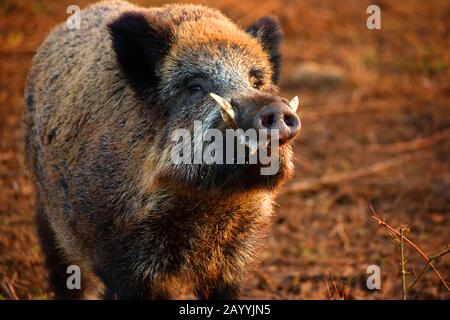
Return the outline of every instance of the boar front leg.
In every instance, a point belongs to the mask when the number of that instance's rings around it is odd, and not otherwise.
[[[55,235],[49,224],[48,220],[43,207],[39,199],[36,200],[36,215],[35,217],[37,226],[37,230],[42,249],[45,256],[45,264],[48,271],[49,282],[51,288],[54,292],[54,299],[59,300],[65,300],[82,299],[85,285],[85,280],[84,277],[81,281],[82,288],[78,289],[74,289],[70,290],[67,285],[68,274],[67,273],[67,269],[70,264],[65,257],[57,243]]]
[[[205,300],[235,300],[239,298],[240,290],[240,284],[236,281],[226,281],[221,278],[211,282],[207,285],[201,285],[196,288],[195,293],[200,299]]]
[[[160,290],[155,287],[151,288],[148,286],[141,283],[137,283],[132,288],[128,287],[130,286],[114,287],[110,285],[106,285],[107,289],[106,289],[104,298],[107,300],[168,300],[172,298],[171,293],[165,290]]]
[[[167,300],[172,298],[172,292],[169,292],[166,287],[162,286],[157,283],[154,283],[148,279],[136,276],[136,271],[132,271],[111,263],[105,263],[101,269],[97,268],[96,272],[105,285],[105,289],[104,300],[147,300],[151,299],[162,300]]]

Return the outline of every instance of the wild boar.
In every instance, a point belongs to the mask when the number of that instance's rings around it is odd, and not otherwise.
[[[270,16],[261,18],[244,31],[217,10],[197,5],[168,5],[158,8],[143,8],[121,1],[104,1],[80,11],[80,28],[72,30],[62,23],[51,32],[34,57],[25,92],[25,109],[26,153],[36,186],[36,220],[52,288],[57,299],[82,298],[89,278],[83,277],[81,290],[70,290],[66,284],[68,265],[79,265],[83,276],[94,275],[104,284],[106,299],[167,299],[175,297],[181,288],[189,289],[201,299],[238,299],[241,281],[254,264],[262,248],[272,214],[272,203],[278,189],[292,173],[292,139],[300,130],[300,122],[295,112],[297,100],[289,102],[277,95],[280,72],[280,44],[282,33],[278,20]],[[176,164],[171,161],[172,135],[178,128],[192,132],[195,121],[201,121],[203,129],[215,128],[223,132],[231,127],[265,129],[270,140],[277,131],[279,167],[274,175],[260,175],[261,164]]]

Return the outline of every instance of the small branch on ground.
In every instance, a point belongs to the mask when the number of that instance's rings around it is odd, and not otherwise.
[[[449,253],[450,251],[450,244],[448,244],[446,248],[437,254],[429,257],[430,261],[429,263],[426,264],[418,276],[416,275],[415,274],[415,279],[411,285],[409,286],[408,290],[411,290],[422,278],[425,273],[429,268],[430,266],[430,262],[433,262],[437,260],[439,258]]]
[[[448,292],[450,292],[450,288],[447,283],[442,276],[433,263],[437,258],[441,257],[447,253],[448,253],[448,248],[434,257],[433,256],[429,256],[422,250],[411,240],[398,231],[394,228],[388,224],[387,224],[385,220],[381,219],[375,211],[371,204],[370,207],[373,215],[372,216],[378,223],[388,229],[389,232],[394,235],[401,239],[403,238],[409,245],[415,249],[426,262],[427,266],[431,267],[433,271],[443,285],[444,285]],[[420,276],[417,278],[421,278]],[[416,282],[418,281],[416,278]]]
[[[309,121],[322,120],[323,118],[344,115],[356,114],[361,113],[380,113],[388,111],[392,111],[393,106],[397,106],[394,108],[403,109],[410,108],[408,105],[399,100],[394,101],[390,101],[390,103],[386,103],[384,100],[380,100],[365,106],[366,107],[356,106],[352,106],[344,105],[337,107],[332,107],[327,110],[315,112],[313,111],[309,112],[305,112],[304,117]]]
[[[332,284],[332,288],[334,292],[333,294],[331,291],[330,286],[327,279],[324,280],[327,288],[327,292],[328,294],[329,300],[346,300],[347,295],[346,292],[345,282],[344,281],[343,286],[342,293],[340,293],[333,276],[330,270],[329,274],[330,280]]]
[[[403,297],[402,295],[403,300],[407,300],[407,292],[406,279],[406,275],[407,273],[405,268],[406,262],[404,252],[404,234],[408,229],[409,228],[405,225],[401,225],[403,226],[400,226],[400,238],[401,258],[401,273],[402,279]]]
[[[322,176],[322,177],[310,179],[292,184],[286,187],[284,191],[286,193],[292,193],[315,190],[319,189],[324,186],[331,185],[337,185],[342,183],[382,172],[394,167],[404,164],[408,162],[423,159],[431,155],[430,153],[411,153],[403,155],[391,159],[376,163],[367,167],[354,170],[350,172],[345,172],[326,175]]]
[[[373,144],[366,147],[367,152],[402,152],[415,150],[429,146],[438,142],[442,140],[449,139],[450,137],[450,127],[441,131],[435,133],[426,137],[422,137],[409,141],[405,142],[401,142],[389,144]]]

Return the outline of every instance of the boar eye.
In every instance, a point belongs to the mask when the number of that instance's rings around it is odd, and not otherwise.
[[[194,83],[196,84],[192,84],[188,86],[188,88],[190,95],[194,95],[198,93],[200,93],[204,91],[203,88],[200,84]]]
[[[262,80],[257,77],[252,75],[249,77],[249,81],[252,87],[256,89],[259,89],[262,85]]]

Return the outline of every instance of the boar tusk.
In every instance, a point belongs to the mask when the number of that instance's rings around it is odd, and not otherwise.
[[[299,100],[298,96],[295,96],[289,103],[290,108],[295,112],[296,112],[299,104]]]
[[[222,118],[227,125],[232,128],[237,128],[236,115],[233,108],[229,102],[223,98],[213,93],[210,93],[210,96],[220,105],[221,109],[221,114]]]
[[[234,112],[235,111],[227,111],[222,108],[221,110],[221,114],[222,118],[228,127],[235,129],[237,128],[237,124],[234,117],[235,117]]]

